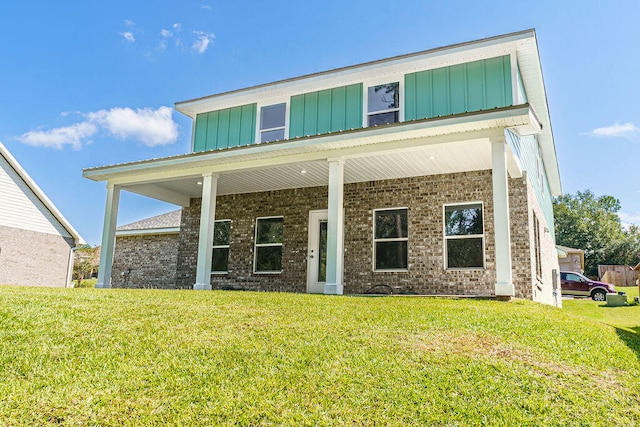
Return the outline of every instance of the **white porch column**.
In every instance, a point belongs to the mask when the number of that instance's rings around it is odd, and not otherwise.
[[[495,248],[495,255],[496,277],[495,292],[496,296],[514,296],[514,286],[512,282],[512,265],[511,250],[508,185],[506,143],[504,139],[491,139],[492,157],[492,170],[493,192],[494,218]]]
[[[343,249],[344,245],[343,190],[344,160],[340,159],[329,159],[328,207],[326,271],[326,282],[324,288],[324,294],[343,295],[343,259],[344,253]]]
[[[95,286],[97,288],[111,288],[111,277],[115,243],[115,234],[118,208],[119,204],[120,187],[112,184],[107,184],[107,196],[100,254],[100,259],[98,276],[98,280]]]
[[[197,261],[196,282],[193,288],[196,290],[211,290],[211,276],[213,244],[213,237],[215,218],[215,212],[218,176],[211,173],[203,174],[202,195],[202,200],[200,224]]]

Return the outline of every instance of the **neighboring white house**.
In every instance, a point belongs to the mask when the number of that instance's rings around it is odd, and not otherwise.
[[[65,287],[70,285],[73,266],[73,248],[78,244],[84,243],[81,237],[8,151],[4,145],[0,142],[0,284]]]
[[[560,177],[535,32],[524,31],[398,56],[176,103],[176,109],[194,120],[191,154],[85,169],[82,175],[94,181],[107,181],[107,198],[98,287],[113,287],[121,279],[112,275],[119,197],[121,189],[182,206],[174,285],[178,288],[307,292],[332,294],[373,292],[383,288],[402,294],[520,297],[560,306],[552,197],[561,194]],[[154,258],[143,255],[137,261],[154,265]]]

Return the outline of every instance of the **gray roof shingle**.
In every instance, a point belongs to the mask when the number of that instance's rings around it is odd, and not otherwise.
[[[116,229],[118,231],[143,230],[153,229],[174,228],[180,227],[182,210],[178,209],[167,213],[148,218],[135,222],[121,226]]]

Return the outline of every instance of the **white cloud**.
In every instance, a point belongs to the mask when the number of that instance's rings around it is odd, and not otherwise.
[[[194,31],[193,33],[197,35],[197,39],[192,45],[192,50],[196,51],[197,53],[201,54],[205,53],[209,45],[214,39],[215,35],[211,33],[207,33],[200,31]]]
[[[160,33],[161,37],[158,47],[161,50],[165,50],[167,46],[167,39],[173,37],[173,33],[169,30],[165,29],[162,29]]]
[[[102,110],[86,114],[84,121],[72,125],[44,131],[38,130],[27,132],[16,138],[21,142],[28,145],[62,149],[65,145],[69,145],[76,149],[80,149],[82,145],[91,142],[87,139],[92,137],[101,129],[106,131],[120,139],[129,139],[136,140],[149,147],[172,144],[178,139],[178,125],[172,120],[172,111],[170,107],[162,106],[157,109],[147,108],[140,109],[122,108],[117,107],[109,110]]]
[[[203,4],[201,5],[201,9],[210,10],[212,10],[213,9],[211,5]]]
[[[611,125],[594,129],[590,132],[588,134],[595,137],[625,138],[630,139],[635,139],[640,137],[640,128],[636,127],[633,123],[629,122],[625,123],[619,123],[617,122]]]
[[[29,145],[62,149],[64,145],[69,145],[76,149],[80,149],[84,140],[94,135],[98,131],[96,125],[90,122],[82,122],[70,126],[62,127],[44,131],[30,131],[18,137],[19,142]]]
[[[637,212],[633,214],[623,213],[625,212],[620,212],[619,211],[618,216],[620,219],[622,226],[626,228],[633,224],[638,225],[640,225],[640,212]]]
[[[123,36],[123,38],[129,42],[135,42],[135,38],[133,33],[129,31],[119,33]]]
[[[172,26],[172,27],[176,32],[180,32],[182,28],[182,27],[181,23],[174,23]]]
[[[129,28],[133,28],[135,26],[135,22],[131,20],[127,19],[125,19],[124,22],[125,26]]]
[[[138,109],[134,110],[130,108],[113,108],[109,110],[102,110],[88,114],[89,121],[96,123],[117,137],[123,139],[135,139],[150,147],[174,143],[178,137],[178,127],[172,118],[172,109],[166,106],[162,106],[156,110],[149,108]]]

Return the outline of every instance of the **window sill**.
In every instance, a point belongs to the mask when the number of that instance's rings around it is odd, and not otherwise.
[[[376,273],[408,273],[409,271],[409,269],[374,269],[373,272]]]

